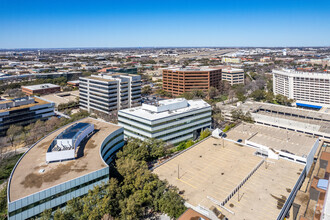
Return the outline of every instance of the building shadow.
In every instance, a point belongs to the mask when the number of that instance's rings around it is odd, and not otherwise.
[[[99,133],[99,129],[95,129],[91,134],[83,139],[79,145],[79,147],[76,154],[76,159],[78,159],[84,156],[84,150],[87,143],[93,135],[95,135],[98,131]]]

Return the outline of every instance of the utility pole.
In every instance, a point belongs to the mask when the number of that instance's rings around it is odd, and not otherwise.
[[[180,179],[179,172],[179,163],[178,166],[178,179]]]

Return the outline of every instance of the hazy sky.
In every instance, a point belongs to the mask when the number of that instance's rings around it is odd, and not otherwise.
[[[330,0],[312,0],[308,1],[302,0],[246,0],[242,1],[234,0],[217,0],[213,1],[205,0],[194,1],[164,0],[145,1],[141,0],[129,1],[120,0],[114,1],[110,0],[106,1],[95,0],[91,1],[61,0],[24,0],[20,1],[12,0],[0,0],[0,48],[52,48],[75,47],[119,47],[174,46],[330,46]]]

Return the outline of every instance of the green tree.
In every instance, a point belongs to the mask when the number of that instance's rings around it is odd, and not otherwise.
[[[152,88],[148,85],[143,87],[142,88],[141,94],[144,95],[148,95],[152,94]]]
[[[7,187],[4,187],[0,192],[0,220],[4,220],[7,219]]]
[[[265,92],[262,90],[258,89],[258,90],[253,91],[250,96],[256,101],[261,101],[265,99]]]

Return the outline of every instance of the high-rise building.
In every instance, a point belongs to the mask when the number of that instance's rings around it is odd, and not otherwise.
[[[10,125],[25,126],[38,120],[46,120],[55,114],[54,111],[54,103],[50,102],[38,97],[25,97],[23,98],[19,98],[17,99],[0,101],[0,136],[5,135]]]
[[[194,90],[200,90],[207,91],[212,87],[219,88],[219,83],[221,79],[221,68],[214,68],[202,67],[200,68],[173,68],[163,69],[163,89],[168,92],[175,96],[180,95],[185,92],[188,92]]]
[[[162,139],[163,140],[175,144],[190,139],[196,138],[203,129],[210,128],[211,124],[211,106],[203,100],[188,100],[182,98],[178,99],[174,99],[158,101],[154,103],[148,104],[143,103],[142,106],[118,111],[118,124],[124,127],[124,133],[126,137],[133,137],[141,139],[150,138]]]
[[[222,79],[223,81],[227,81],[231,84],[229,85],[244,84],[244,70],[242,69],[229,68],[226,68],[222,69]]]
[[[80,77],[79,92],[79,96],[80,108],[89,111],[89,112],[93,110],[101,112],[108,114],[114,111],[118,111],[120,109],[130,108],[132,107],[139,106],[141,102],[141,75],[121,74],[100,74],[98,75],[93,75],[89,77]]]
[[[318,108],[322,106],[330,106],[330,74],[324,73],[300,72],[293,70],[285,69],[280,70],[273,70],[273,90],[275,95],[280,94],[292,99],[296,100],[297,106],[310,107],[314,107]]]

